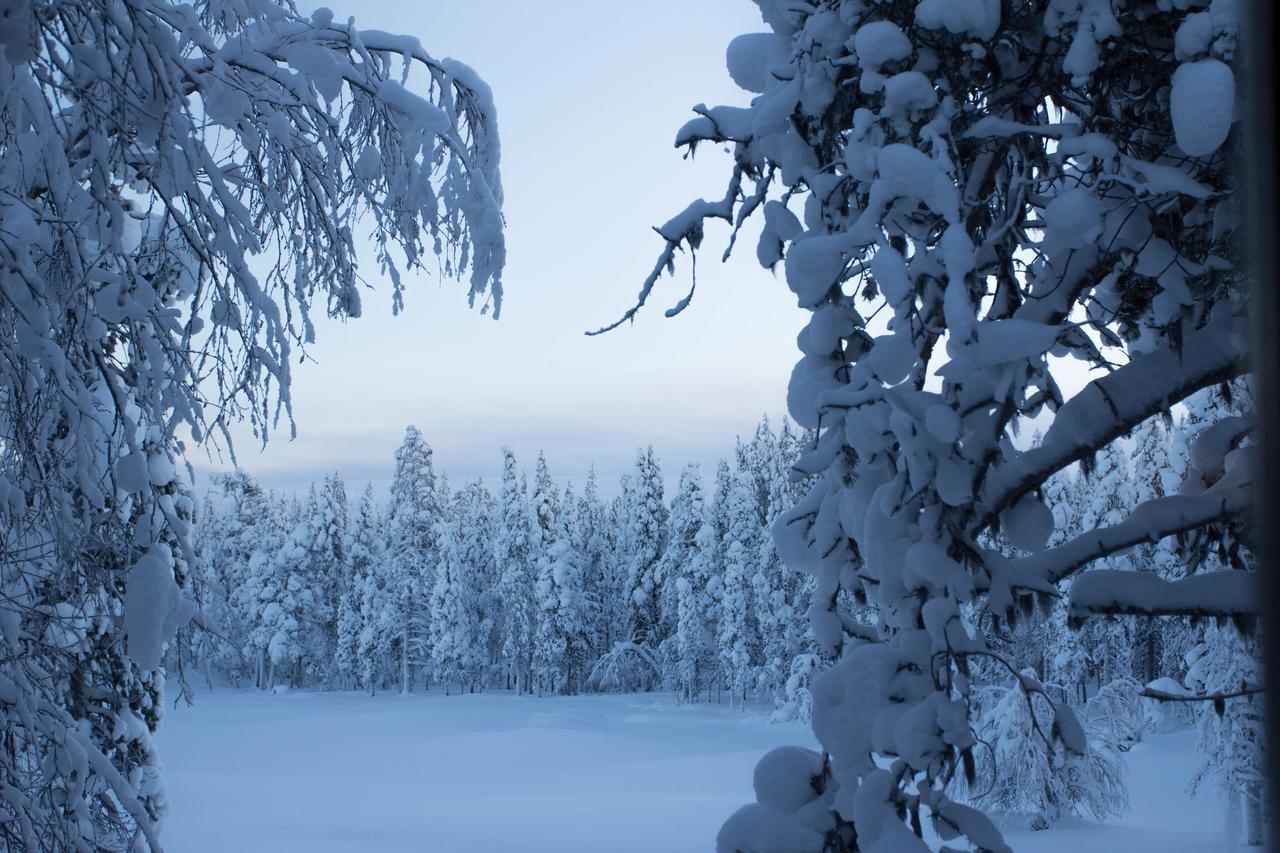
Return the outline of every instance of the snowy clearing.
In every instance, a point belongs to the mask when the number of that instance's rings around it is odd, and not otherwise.
[[[452,697],[306,693],[277,695],[247,690],[201,691],[196,706],[170,709],[158,737],[173,809],[163,832],[169,850],[181,853],[208,851],[521,851],[525,853],[709,851],[724,817],[752,798],[752,769],[763,751],[785,743],[814,746],[812,735],[801,723],[766,725],[763,710],[741,713],[722,706],[679,706],[666,694],[532,698],[497,692]],[[1015,850],[1033,853],[1223,850],[1221,804],[1206,798],[1188,802],[1183,789],[1195,763],[1193,732],[1151,736],[1129,753],[1132,808],[1128,817],[1113,827],[1067,821],[1046,832],[1009,831],[1007,838]]]

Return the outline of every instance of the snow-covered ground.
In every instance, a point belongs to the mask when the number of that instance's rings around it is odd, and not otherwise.
[[[195,706],[170,709],[158,739],[173,805],[163,834],[172,853],[214,851],[461,851],[707,853],[724,816],[751,798],[751,771],[760,753],[783,743],[814,745],[811,733],[801,724],[766,725],[764,712],[740,712],[714,706],[678,706],[665,695],[587,696],[541,699],[494,693],[450,697],[303,693],[276,695],[244,690],[202,691]],[[1073,821],[1046,832],[1010,831],[1007,838],[1019,853],[1186,851],[1206,853],[1223,849],[1221,805],[1208,799],[1188,802],[1183,791],[1194,762],[1192,732],[1150,737],[1129,753],[1132,791],[1130,816],[1112,827]]]

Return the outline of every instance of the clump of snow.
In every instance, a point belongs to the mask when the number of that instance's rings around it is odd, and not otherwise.
[[[811,782],[822,773],[823,756],[813,750],[795,746],[781,746],[767,753],[761,758],[754,771],[754,788],[758,803],[785,813],[794,813],[818,795]]]
[[[917,71],[905,71],[888,78],[884,84],[885,106],[885,115],[893,117],[903,116],[910,117],[917,113],[934,107],[937,103],[937,95],[932,84],[925,75]]]
[[[804,825],[793,816],[781,813],[762,805],[752,803],[741,808],[726,820],[716,838],[716,853],[808,853],[819,848],[823,840],[819,833]]]
[[[1032,493],[1028,493],[1003,512],[1000,517],[1002,529],[1009,541],[1014,547],[1028,551],[1041,551],[1054,531],[1054,518],[1052,510]]]
[[[129,657],[143,670],[155,670],[160,666],[163,645],[175,631],[189,620],[194,612],[194,605],[182,595],[173,575],[173,557],[165,545],[156,545],[140,558],[132,568],[127,579],[123,623]]]
[[[432,136],[448,133],[452,127],[451,121],[442,109],[410,91],[398,82],[384,79],[379,85],[377,92],[378,97],[405,119],[404,126],[407,131],[417,131]]]
[[[1234,76],[1229,66],[1216,59],[1204,59],[1196,61],[1184,63],[1173,73],[1170,108],[1175,137],[1180,148],[1189,155],[1195,157],[1207,156],[1217,150],[1226,139],[1232,123],[1235,94]]]
[[[1065,191],[1056,196],[1046,207],[1043,214],[1049,237],[1057,242],[1064,248],[1079,248],[1096,240],[1102,229],[1101,206],[1096,196],[1088,190],[1079,188]]]
[[[885,63],[907,59],[912,54],[912,46],[910,41],[900,28],[893,22],[880,20],[865,24],[858,29],[852,40],[852,47],[857,56],[859,65],[865,71],[878,71]]]
[[[915,10],[916,22],[926,29],[944,29],[955,35],[971,35],[983,41],[991,39],[999,27],[1001,18],[1000,0],[921,0]]]
[[[848,240],[841,235],[818,235],[799,240],[793,243],[787,252],[785,262],[786,282],[803,306],[812,306],[820,302],[841,277],[847,262]]]
[[[1108,40],[1120,36],[1123,32],[1113,12],[1111,0],[1055,0],[1046,12],[1045,27],[1050,34],[1055,36],[1071,29],[1073,23],[1075,32],[1063,62],[1063,69],[1072,76],[1074,84],[1081,85],[1096,71],[1101,59],[1101,45]]]
[[[149,478],[147,462],[144,452],[134,452],[122,456],[117,460],[116,469],[117,481],[121,489],[127,492],[141,491],[148,484]]]
[[[730,43],[726,51],[726,65],[731,78],[740,87],[748,92],[762,93],[768,88],[772,79],[771,69],[786,63],[789,56],[790,46],[788,40],[771,33],[750,33],[737,36]]]

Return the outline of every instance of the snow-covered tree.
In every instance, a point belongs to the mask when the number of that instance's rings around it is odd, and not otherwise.
[[[494,544],[495,561],[499,575],[498,585],[503,605],[502,654],[508,665],[508,687],[513,685],[519,690],[532,690],[533,640],[537,622],[533,594],[540,538],[537,529],[537,520],[529,506],[526,486],[518,471],[514,454],[504,447],[502,483],[498,511],[497,533]]]
[[[1243,636],[1231,626],[1211,624],[1204,629],[1202,640],[1187,652],[1188,672],[1183,683],[1192,695],[1214,694],[1223,696],[1201,710],[1197,726],[1197,748],[1201,761],[1188,787],[1193,794],[1206,785],[1221,792],[1226,802],[1225,827],[1229,846],[1233,848],[1243,842],[1252,847],[1265,843],[1264,831],[1268,824],[1268,784],[1275,784],[1272,776],[1269,782],[1263,705],[1260,695],[1235,695],[1260,682],[1261,670],[1255,639]]]
[[[783,261],[786,283],[809,317],[788,392],[788,409],[799,426],[819,433],[795,467],[814,476],[809,493],[773,525],[776,547],[789,565],[814,576],[812,626],[819,650],[839,661],[815,681],[813,727],[826,755],[819,785],[796,788],[794,801],[814,808],[783,811],[763,800],[735,813],[718,838],[720,850],[756,850],[763,826],[798,850],[927,850],[915,828],[927,817],[945,843],[1007,849],[993,823],[947,798],[943,784],[971,745],[969,660],[991,654],[975,614],[1019,622],[1066,581],[1075,613],[1246,615],[1257,607],[1248,570],[1166,580],[1150,573],[1083,568],[1141,543],[1182,533],[1238,552],[1250,498],[1249,419],[1222,417],[1197,440],[1191,490],[1136,506],[1126,517],[1046,549],[1054,521],[1039,492],[1052,474],[1085,460],[1196,391],[1246,372],[1247,285],[1231,203],[1237,136],[1232,130],[1235,75],[1236,16],[1158,0],[1125,3],[864,2],[758,3],[768,31],[735,38],[727,53],[730,75],[753,96],[748,107],[706,106],[676,134],[678,145],[729,147],[734,162],[724,198],[697,201],[656,230],[666,243],[635,304],[618,322],[634,317],[681,250],[697,251],[709,219],[739,224],[756,211],[764,219],[756,257],[769,268]],[[1066,400],[1059,381],[1066,355],[1098,369],[1082,389]],[[1019,446],[1014,437],[1027,420],[1046,411],[1053,417],[1038,448]],[[1053,712],[1063,732],[1072,712],[1060,701]],[[1141,50],[1114,46],[1140,37]]]
[[[635,468],[628,499],[628,570],[627,574],[632,616],[632,639],[646,644],[656,650],[664,638],[660,601],[662,585],[660,561],[666,546],[668,510],[664,502],[662,473],[653,446],[637,450]]]
[[[753,611],[759,636],[759,657],[755,681],[758,690],[780,702],[784,699],[786,682],[790,675],[792,657],[800,650],[794,645],[799,636],[793,626],[796,616],[792,606],[795,588],[795,573],[785,567],[768,532],[761,536],[751,582]],[[781,449],[765,418],[760,424],[749,448],[748,457],[757,481],[762,529],[767,531],[775,520],[792,505]]]
[[[350,583],[346,547],[349,525],[349,510],[345,484],[336,472],[325,478],[318,493],[314,516],[311,521],[314,540],[311,546],[311,572],[316,590],[316,596],[321,605],[317,613],[311,614],[313,641],[319,647],[313,665],[313,674],[328,679],[334,678],[331,664],[338,661],[339,628],[342,598]],[[347,672],[339,667],[340,673]]]
[[[561,504],[544,456],[540,453],[536,464],[534,491],[531,500],[537,525],[536,534],[538,541],[533,591],[536,613],[533,641],[533,678],[538,693],[558,692],[565,678],[564,669],[567,643],[562,631],[559,591],[556,576],[556,569],[561,557],[572,553],[560,548],[561,520]],[[567,549],[572,543],[564,543]]]
[[[718,641],[720,664],[731,701],[744,702],[751,680],[751,666],[757,638],[751,611],[751,579],[755,572],[762,534],[757,518],[755,485],[750,471],[740,467],[734,470],[725,511],[726,527],[723,540],[724,569],[720,586],[720,604],[718,626]]]
[[[199,519],[196,530],[200,544],[199,570],[200,586],[196,600],[210,623],[217,626],[218,636],[196,629],[194,639],[208,659],[204,662],[233,683],[252,678],[255,663],[249,651],[248,636],[253,624],[253,609],[245,596],[246,588],[252,585],[252,557],[267,532],[271,520],[265,492],[253,478],[240,472],[214,477],[205,505],[206,510]]]
[[[267,501],[268,511],[264,520],[257,530],[257,541],[250,557],[248,579],[239,592],[238,601],[247,614],[250,627],[246,650],[254,662],[255,686],[265,689],[271,685],[270,646],[280,609],[280,602],[284,588],[278,569],[278,561],[292,529],[289,510],[282,499],[272,495]]]
[[[480,588],[471,574],[472,568],[465,562],[459,527],[467,523],[466,519],[455,516],[450,518],[442,517],[436,524],[435,538],[438,545],[437,564],[434,583],[430,595],[430,644],[436,679],[443,683],[447,693],[456,681],[460,691],[473,690],[483,670],[482,639],[475,600]]]
[[[609,624],[613,605],[610,599],[615,597],[616,584],[612,575],[617,562],[610,550],[607,511],[600,498],[596,474],[593,466],[589,471],[583,494],[579,501],[576,516],[576,530],[577,540],[574,547],[578,555],[583,579],[585,634],[590,650],[588,657],[594,659],[608,647],[613,626]]]
[[[380,664],[385,664],[389,650],[381,626],[380,616],[384,603],[382,592],[384,551],[382,521],[374,498],[373,487],[369,484],[362,495],[348,529],[345,547],[349,579],[340,599],[338,627],[338,646],[335,662],[340,669],[354,674],[362,685],[374,694],[381,674]]]
[[[607,510],[606,545],[607,560],[604,570],[605,587],[600,594],[602,626],[605,630],[601,638],[601,648],[607,652],[619,643],[633,640],[632,611],[633,605],[630,584],[631,555],[634,553],[632,519],[634,508],[634,476],[625,473],[619,480],[619,492],[610,502]]]
[[[499,674],[501,654],[502,601],[494,549],[496,530],[496,509],[493,496],[479,479],[466,485],[455,497],[453,513],[457,525],[459,556],[466,573],[468,592],[465,597],[471,610],[469,621],[472,626],[472,655],[467,658],[464,668],[470,688],[479,689]]]
[[[698,556],[698,535],[705,521],[704,495],[700,467],[690,463],[682,470],[677,491],[670,508],[667,545],[661,558],[658,573],[663,579],[659,600],[663,621],[670,621],[671,627],[664,631],[668,643],[674,645],[670,657],[677,672],[668,680],[677,685],[686,698],[692,698],[702,641],[698,635],[698,597],[705,595],[705,581],[699,582],[692,577],[701,571],[695,566]],[[680,609],[682,599],[685,605],[683,622]]]
[[[400,660],[400,690],[405,694],[414,688],[414,668],[425,652],[428,611],[427,599],[434,582],[434,568],[438,560],[437,525],[442,515],[430,448],[415,426],[406,427],[405,439],[396,453],[396,464],[391,486],[386,527],[387,546],[385,630],[393,637]]]
[[[571,486],[567,486],[560,499],[557,519],[558,533],[548,552],[548,563],[550,570],[551,599],[543,607],[543,611],[555,624],[546,634],[552,639],[547,648],[563,649],[558,661],[548,660],[544,666],[547,689],[555,693],[574,693],[580,689],[594,660],[589,630],[590,603],[587,592],[587,579],[581,553],[576,545],[580,540],[576,510],[579,505]]]
[[[1134,676],[1144,684],[1162,677],[1172,677],[1180,681],[1183,674],[1179,663],[1189,649],[1190,629],[1186,617],[1168,617],[1157,619],[1148,617],[1135,621]],[[1177,494],[1182,475],[1175,470],[1169,430],[1161,418],[1151,418],[1135,432],[1132,454],[1133,492],[1136,504]],[[1157,543],[1140,545],[1133,552],[1130,562],[1137,570],[1153,572],[1167,580],[1175,579],[1180,571],[1176,542],[1165,538]]]
[[[1077,492],[1083,498],[1078,521],[1081,531],[1115,526],[1124,520],[1136,504],[1134,478],[1123,448],[1114,442],[1099,450],[1092,462],[1080,472],[1083,480]],[[1132,674],[1134,642],[1133,617],[1124,615],[1090,620],[1081,627],[1076,643],[1085,653],[1085,669],[1086,695],[1117,678],[1128,677]],[[1138,569],[1129,555],[1101,558],[1090,565],[1087,570],[1134,570]]]
[[[469,278],[469,298],[498,306],[504,257],[496,127],[488,89],[466,65],[432,58],[415,39],[359,30],[323,9],[308,17],[281,3],[140,0],[106,11],[98,3],[74,0],[52,6],[26,2],[6,5],[0,32],[0,508],[1,582],[15,629],[2,667],[19,700],[4,711],[8,742],[1,775],[25,794],[0,832],[14,849],[155,849],[162,797],[148,777],[82,728],[89,716],[109,731],[128,726],[129,678],[94,685],[103,707],[71,710],[63,690],[78,664],[68,653],[41,651],[47,613],[62,607],[90,613],[105,593],[124,600],[111,632],[141,670],[157,668],[165,639],[194,611],[180,589],[191,549],[188,507],[178,466],[184,433],[198,442],[223,433],[230,418],[247,417],[262,435],[289,405],[290,366],[313,336],[312,307],[350,318],[360,314],[356,256],[362,215],[372,213],[371,236],[401,301],[398,268],[442,267]],[[120,512],[133,528],[119,566],[82,559],[104,517]]]

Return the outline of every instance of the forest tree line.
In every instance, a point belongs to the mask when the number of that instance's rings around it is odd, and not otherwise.
[[[168,649],[170,667],[192,662],[208,679],[266,688],[475,691],[495,688],[550,695],[595,691],[663,689],[683,700],[774,704],[774,719],[811,719],[813,676],[833,663],[819,652],[808,617],[814,594],[813,578],[784,568],[769,529],[808,481],[792,467],[806,441],[786,420],[775,433],[766,417],[706,484],[698,464],[685,465],[674,497],[665,499],[663,471],[652,447],[641,449],[613,499],[603,499],[593,470],[579,494],[571,483],[559,489],[541,453],[530,477],[507,449],[496,493],[479,479],[456,488],[435,468],[432,450],[416,427],[407,428],[385,506],[368,486],[352,508],[341,476],[333,473],[302,496],[271,493],[245,473],[217,475],[198,512],[193,591],[207,617]],[[1040,617],[981,615],[994,657],[975,661],[975,731],[988,748],[978,750],[971,787],[956,779],[956,795],[992,811],[1023,814],[1042,827],[1069,813],[1104,820],[1123,813],[1127,799],[1122,754],[1149,732],[1197,725],[1202,764],[1189,783],[1221,786],[1231,806],[1257,814],[1263,777],[1260,703],[1251,700],[1214,707],[1142,699],[1143,687],[1187,695],[1229,690],[1257,681],[1255,640],[1224,621],[1123,615],[1080,622],[1061,593]],[[1091,460],[1049,478],[1041,498],[1055,516],[1050,548],[1083,532],[1115,524],[1139,504],[1183,489],[1197,436],[1216,419],[1246,410],[1247,389],[1238,384],[1204,391],[1179,410],[1177,421],[1153,418]],[[1221,571],[1241,554],[1206,552],[1194,537],[1146,544],[1091,567],[1177,577],[1189,559]],[[1050,698],[1080,710],[1088,748],[1072,755],[1036,733],[1054,724]],[[1021,535],[1012,517],[983,546],[1010,552]],[[847,603],[872,621],[863,603]]]
[[[501,480],[494,489],[479,480],[456,487],[435,469],[432,449],[412,425],[397,453],[388,502],[378,503],[370,486],[352,506],[340,475],[331,474],[301,497],[270,493],[245,473],[217,475],[197,514],[195,594],[213,632],[188,630],[170,650],[171,666],[185,653],[212,678],[253,686],[412,691],[437,682],[450,691],[500,687],[551,695],[591,690],[669,688],[687,699],[759,696],[784,701],[794,661],[814,658],[805,614],[810,592],[801,575],[785,570],[773,549],[768,526],[797,496],[789,470],[803,439],[786,422],[776,433],[765,418],[749,440],[738,442],[731,461],[722,459],[708,484],[696,463],[683,467],[675,496],[665,499],[663,469],[652,448],[641,449],[612,499],[603,499],[593,470],[581,488],[557,486],[546,458],[540,454],[530,476],[505,449]]]
[[[510,689],[547,694],[623,689],[667,688],[686,700],[759,698],[785,705],[822,665],[806,615],[814,592],[809,578],[784,569],[768,529],[808,481],[790,468],[806,438],[786,422],[775,432],[766,417],[707,483],[698,464],[684,466],[675,496],[665,499],[662,467],[652,448],[638,450],[633,470],[621,478],[616,498],[603,499],[593,470],[579,494],[572,483],[558,489],[545,456],[539,455],[530,478],[507,449],[496,491],[479,479],[456,488],[435,469],[432,450],[416,427],[409,427],[396,457],[389,502],[378,502],[370,485],[352,507],[344,482],[336,472],[301,496],[268,492],[247,473],[217,474],[197,513],[195,593],[215,633],[188,630],[168,654],[193,654],[199,669],[230,683],[324,689],[412,690],[436,683],[450,690]],[[1003,654],[1083,705],[1100,687],[1123,677],[1144,684],[1163,677],[1181,683],[1191,666],[1188,656],[1207,638],[1236,636],[1209,623],[1124,616],[1073,625],[1064,594],[1047,617],[985,626]],[[1151,418],[1124,443],[1104,447],[1086,471],[1072,467],[1049,480],[1042,496],[1055,515],[1054,544],[1091,528],[1115,523],[1143,501],[1177,492],[1187,466],[1190,440],[1225,402],[1217,390],[1185,408],[1176,424]],[[1176,576],[1185,554],[1176,540],[1166,539],[1096,565]]]

